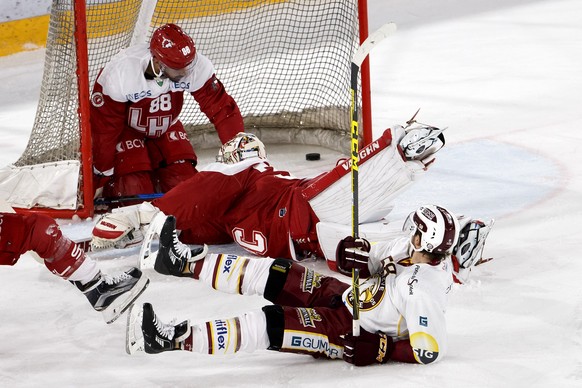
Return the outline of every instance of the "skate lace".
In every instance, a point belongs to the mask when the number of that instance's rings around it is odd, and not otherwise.
[[[111,285],[117,284],[125,280],[130,278],[131,276],[124,272],[114,276],[107,275],[103,275],[103,280],[106,284]]]
[[[154,319],[154,325],[157,331],[160,335],[161,336],[169,340],[173,339],[175,332],[175,319],[166,324],[158,320],[157,316],[155,316]]]
[[[187,259],[188,261],[191,257],[191,252],[190,248],[179,240],[176,232],[174,232],[173,237],[173,248],[178,257]]]

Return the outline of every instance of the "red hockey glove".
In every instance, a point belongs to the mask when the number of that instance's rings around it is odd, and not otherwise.
[[[386,363],[390,358],[394,347],[392,338],[381,332],[371,333],[361,329],[360,336],[355,337],[351,334],[345,335],[343,339],[343,360],[356,366],[364,366],[376,363]]]
[[[366,240],[362,238],[355,239],[350,235],[339,242],[336,251],[336,260],[338,271],[344,275],[351,276],[351,272],[353,268],[359,268],[361,277],[369,277],[370,273],[368,268],[368,264],[370,247],[370,243]]]

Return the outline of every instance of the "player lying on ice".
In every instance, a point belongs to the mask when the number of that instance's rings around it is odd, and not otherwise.
[[[34,214],[28,216],[17,214],[0,212],[0,265],[15,265],[21,256],[28,251],[34,251],[44,263],[49,271],[60,277],[73,283],[87,298],[95,310],[102,312],[103,316],[107,323],[113,323],[145,289],[150,281],[137,267],[113,276],[108,276],[101,273],[96,262],[84,253],[83,249],[63,235],[59,227],[54,220],[46,216]]]
[[[168,275],[193,278],[226,293],[262,296],[273,304],[233,318],[214,320],[194,325],[186,321],[176,325],[163,323],[155,314],[151,304],[134,305],[128,317],[127,350],[130,354],[140,350],[150,354],[173,350],[185,350],[214,355],[265,349],[343,359],[358,366],[394,361],[427,364],[441,360],[446,352],[447,346],[444,315],[448,295],[453,282],[450,254],[459,237],[459,224],[455,216],[442,207],[427,204],[411,214],[404,225],[411,232],[405,237],[390,243],[379,243],[369,251],[353,248],[354,239],[339,244],[337,252],[337,265],[341,272],[348,271],[355,265],[361,268],[366,280],[361,284],[359,301],[361,334],[358,338],[351,335],[353,294],[350,285],[335,278],[319,274],[291,260],[279,259],[253,259],[234,255],[208,254],[201,248],[192,257],[177,239],[174,217],[167,218],[161,232],[159,253],[153,266],[157,272]]]
[[[221,147],[216,163],[211,164],[155,201],[118,209],[102,218],[93,229],[92,249],[101,249],[114,246],[120,248],[142,242],[144,229],[148,228],[144,245],[148,250],[152,239],[158,233],[167,215],[176,216],[181,241],[188,244],[222,244],[235,242],[254,255],[300,260],[310,256],[325,257],[330,268],[336,271],[335,250],[340,239],[350,234],[352,197],[349,160],[340,161],[334,169],[311,179],[293,178],[288,172],[275,170],[268,162],[264,145],[255,135],[241,133]],[[359,218],[362,223],[361,236],[366,237],[366,225],[382,220],[391,210],[393,199],[423,173],[434,160],[434,154],[445,144],[442,130],[431,126],[420,125],[405,129],[399,126],[386,130],[383,135],[360,152],[359,176]],[[373,232],[373,238],[387,238],[383,230]]]

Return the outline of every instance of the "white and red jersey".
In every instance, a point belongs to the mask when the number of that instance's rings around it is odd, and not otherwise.
[[[445,260],[438,265],[409,263],[410,251],[409,236],[389,242],[377,244],[371,248],[369,268],[375,272],[386,267],[386,261],[392,263],[392,272],[385,276],[380,273],[372,276],[360,285],[360,323],[362,328],[370,332],[382,331],[396,340],[409,339],[417,362],[425,364],[439,360],[445,354],[447,345],[445,313],[448,295],[452,285],[452,270],[450,260]],[[343,295],[344,303],[351,309],[353,299],[351,287]]]
[[[197,53],[194,66],[188,74],[177,82],[164,78],[147,79],[144,73],[152,60],[148,44],[140,44],[128,48],[115,55],[107,65],[102,69],[95,82],[91,98],[91,122],[94,147],[94,165],[97,170],[105,173],[114,167],[115,148],[122,132],[126,130],[136,131],[145,138],[158,138],[166,133],[170,127],[177,123],[184,101],[184,92],[191,93],[200,105],[200,109],[207,115],[218,131],[221,141],[225,142],[244,129],[239,109],[235,102],[226,92],[223,86],[215,76],[215,69],[210,60],[201,53]]]

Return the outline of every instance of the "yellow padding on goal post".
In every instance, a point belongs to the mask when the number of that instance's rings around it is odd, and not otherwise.
[[[49,15],[45,15],[36,17],[0,23],[0,56],[4,56],[14,54],[23,51],[27,51],[37,49],[46,45],[47,36],[49,21]]]

